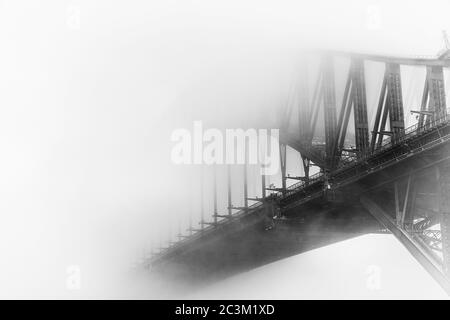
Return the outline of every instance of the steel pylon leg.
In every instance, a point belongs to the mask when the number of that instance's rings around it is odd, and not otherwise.
[[[439,207],[440,219],[441,239],[442,243],[443,265],[443,271],[449,278],[450,274],[450,167],[446,166],[447,167],[440,167],[438,176],[439,182]]]

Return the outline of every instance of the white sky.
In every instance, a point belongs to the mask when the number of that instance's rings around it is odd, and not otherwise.
[[[276,1],[122,1],[0,0],[0,141],[2,152],[0,159],[0,251],[3,259],[0,268],[0,296],[79,297],[104,296],[112,282],[136,259],[138,253],[161,236],[166,237],[169,224],[186,218],[189,212],[189,190],[195,187],[195,181],[189,180],[189,171],[170,162],[170,132],[181,126],[189,126],[195,118],[210,125],[239,127],[265,118],[287,85],[295,67],[300,49],[309,47],[408,55],[432,55],[442,48],[441,29],[450,30],[449,1]],[[80,265],[83,277],[83,289],[74,292],[66,289],[66,268],[70,265]]]

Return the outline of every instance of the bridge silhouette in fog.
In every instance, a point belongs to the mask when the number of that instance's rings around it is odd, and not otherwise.
[[[244,168],[244,206],[233,207],[230,173],[228,177],[228,212],[220,215],[217,209],[217,189],[214,190],[214,210],[211,221],[206,221],[202,215],[199,228],[189,228],[187,235],[179,235],[179,240],[156,253],[144,263],[155,271],[177,275],[197,281],[247,270],[275,260],[367,233],[392,233],[445,290],[450,294],[450,113],[447,109],[444,76],[450,66],[450,51],[446,50],[434,58],[411,58],[341,52],[319,52],[314,57],[320,61],[315,78],[314,91],[308,92],[307,76],[297,82],[295,101],[287,104],[280,116],[280,146],[281,186],[267,185],[263,174],[261,184],[261,198],[248,198],[248,175]],[[420,106],[405,106],[402,90],[402,79],[405,67],[422,70],[424,79]],[[291,177],[287,170],[287,146],[299,152],[304,175]],[[367,63],[375,63],[384,69],[381,88],[372,88],[373,84],[366,80],[366,67]],[[373,123],[369,123],[367,93],[368,88],[377,92],[378,99]],[[343,76],[337,76],[336,60],[346,61],[348,68]],[[337,100],[336,86],[344,84],[339,78],[346,82],[341,99]],[[407,124],[406,115],[409,111],[415,118],[413,125]],[[288,186],[287,180],[296,180],[295,184]]]

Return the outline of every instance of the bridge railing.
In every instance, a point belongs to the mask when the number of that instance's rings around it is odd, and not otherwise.
[[[418,135],[421,133],[426,132],[437,127],[442,124],[447,123],[450,119],[450,109],[444,115],[436,119],[426,122],[420,127],[418,123],[406,128],[403,134],[393,139],[392,138],[384,140],[379,148],[378,148],[372,153],[367,154],[363,157],[352,159],[341,164],[338,169],[339,170],[352,166],[358,163],[366,161],[369,158],[381,153],[394,146],[400,144],[414,136]],[[309,177],[311,178],[307,181],[301,181],[292,185],[288,187],[285,193],[281,192],[277,192],[277,196],[283,196],[288,195],[317,181],[324,179],[324,175],[321,171]]]
[[[204,228],[181,240],[177,241],[166,248],[164,248],[158,253],[154,256],[159,256],[163,255],[170,250],[174,249],[181,246],[185,243],[192,241],[199,238],[215,229],[215,226],[211,225]],[[247,209],[242,209],[233,214],[232,217],[234,219],[238,218],[248,212],[256,210],[263,207],[263,204],[259,202],[247,207]],[[226,225],[230,221],[226,219],[222,219],[217,222],[216,226]]]
[[[309,177],[308,181],[303,181],[303,180],[291,185],[292,186],[287,187],[285,192],[281,191],[276,191],[278,192],[274,193],[276,197],[282,197],[290,194],[317,181],[321,180],[323,176],[323,172],[319,172]]]
[[[444,115],[436,119],[434,119],[428,122],[424,122],[422,126],[419,126],[419,122],[409,127],[404,130],[404,134],[393,139],[387,139],[383,141],[381,147],[375,150],[374,154],[369,154],[364,157],[367,158],[381,152],[410,138],[413,136],[432,129],[440,125],[449,121],[450,115],[448,110]]]
[[[404,134],[400,136],[383,141],[380,147],[373,152],[368,154],[363,157],[352,160],[354,161],[349,161],[342,165],[338,170],[339,171],[365,161],[369,158],[379,154],[396,145],[398,145],[412,137],[431,130],[442,124],[448,123],[450,120],[450,110],[449,110],[442,116],[425,123],[421,127],[418,123],[409,127],[404,130]],[[308,181],[301,181],[286,188],[285,192],[279,190],[275,195],[280,198],[287,196],[320,180],[324,180],[325,176],[321,171],[309,177]],[[180,246],[187,241],[193,240],[215,229],[215,226],[209,226],[185,239],[177,242],[168,248],[159,253],[158,255],[164,254],[169,249]],[[261,209],[264,205],[258,202],[245,209],[242,209],[231,216],[234,218],[238,218],[248,213]],[[223,219],[217,222],[218,226],[227,224],[231,221],[227,219]]]

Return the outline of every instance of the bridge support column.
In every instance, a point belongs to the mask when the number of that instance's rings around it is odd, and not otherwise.
[[[405,126],[404,123],[404,115],[402,95],[401,77],[400,70],[400,65],[396,64],[389,63],[386,65],[387,87],[387,101],[389,113],[390,123],[390,127],[392,134],[392,140],[395,142],[399,136],[403,135]]]
[[[244,179],[244,210],[247,211],[248,209],[248,171],[247,173],[248,167],[249,153],[249,149],[247,141],[246,140],[245,147],[245,153],[244,172],[243,171]]]
[[[448,278],[450,276],[450,166],[444,167],[438,167],[439,193],[439,209],[440,219],[441,239],[442,243],[443,265],[443,269]]]
[[[280,147],[280,163],[281,171],[282,193],[284,194],[286,190],[286,175],[287,155],[287,148],[285,144],[280,144],[279,149]]]
[[[312,115],[308,92],[308,87],[307,68],[303,67],[301,71],[302,76],[300,80],[299,86],[298,103],[298,115],[299,133],[299,137],[300,141],[304,142],[308,141],[310,134],[310,129],[311,125]]]
[[[348,124],[351,112],[353,107],[355,134],[355,151],[358,158],[364,157],[369,149],[369,144],[368,121],[365,83],[364,68],[364,62],[359,59],[354,59],[351,63],[350,70],[346,85],[342,104],[339,116],[333,148],[333,163],[332,168],[334,168],[338,165],[344,145],[347,132]]]
[[[428,66],[427,69],[425,84],[422,99],[421,107],[420,111],[413,111],[419,114],[418,124],[419,128],[426,127],[431,121],[445,117],[446,113],[446,103],[444,79],[443,68],[438,66]]]
[[[396,209],[399,210],[396,215],[397,219],[397,225],[402,228],[409,230],[413,230],[414,216],[415,212],[414,207],[416,199],[416,182],[413,172],[408,177],[405,184],[404,193],[404,198],[402,203],[396,203]],[[399,201],[399,192],[398,187],[399,183],[397,182],[395,183],[396,193],[396,201]]]
[[[352,81],[352,91],[354,111],[355,139],[355,144],[358,157],[363,157],[369,149],[369,144],[368,121],[367,111],[366,92],[364,68],[364,62],[361,60],[353,60],[351,65]]]
[[[336,109],[335,87],[334,70],[333,59],[328,56],[323,59],[323,104],[325,127],[326,162],[327,167],[331,167],[333,161],[334,149],[334,143],[336,135],[337,120]]]
[[[378,105],[376,114],[375,118],[374,127],[372,132],[370,149],[372,153],[375,151],[375,147],[379,147],[381,144],[383,138],[382,131],[385,127],[386,120],[387,114],[387,109],[385,105],[387,86],[386,72],[385,72],[380,93]]]
[[[232,199],[231,180],[231,169],[229,163],[227,166],[227,202],[228,216],[231,217],[232,215]]]
[[[301,156],[302,160],[303,167],[304,171],[304,175],[306,184],[310,183],[309,182],[309,176],[310,164],[310,160],[307,158],[303,156]]]
[[[216,226],[218,221],[218,214],[217,195],[217,169],[216,164],[214,164],[213,171],[213,199],[214,211],[213,218],[214,222],[214,226]]]
[[[434,119],[439,119],[446,115],[446,102],[444,80],[443,67],[428,67],[427,70],[428,75],[427,79],[428,83],[430,99],[429,103],[429,107],[434,113]]]
[[[401,77],[400,70],[400,65],[392,63],[387,63],[379,100],[374,126],[372,133],[371,144],[370,148],[372,153],[377,148],[381,147],[383,141],[383,137],[387,135],[391,137],[391,141],[395,143],[399,137],[403,135],[405,126],[404,119],[404,115],[402,95]],[[386,131],[386,126],[389,115],[389,120],[390,130]]]
[[[429,104],[427,109],[433,113],[431,120],[440,119],[446,115],[446,102],[444,80],[443,67],[427,67],[427,82],[429,97]]]

